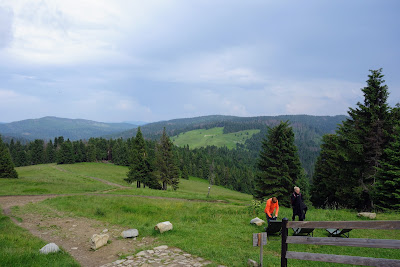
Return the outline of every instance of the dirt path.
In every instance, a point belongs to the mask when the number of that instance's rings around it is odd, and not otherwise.
[[[115,225],[111,225],[91,219],[78,217],[72,217],[54,209],[50,214],[25,213],[19,212],[12,214],[11,209],[14,206],[22,206],[31,203],[39,202],[47,199],[61,196],[80,195],[90,195],[114,197],[140,197],[156,199],[170,199],[182,201],[192,201],[207,202],[204,200],[194,200],[153,196],[129,195],[110,195],[98,193],[64,194],[30,195],[20,195],[0,196],[0,205],[5,215],[10,217],[16,224],[28,230],[34,235],[48,242],[54,242],[70,254],[83,266],[92,267],[104,265],[115,261],[119,259],[121,255],[132,255],[136,251],[150,248],[159,245],[155,239],[147,237],[135,240],[131,239],[121,239],[121,231],[127,230]],[[96,251],[91,250],[89,241],[92,235],[101,233],[107,233],[110,237],[110,243]],[[95,177],[85,176],[118,188],[103,191],[103,193],[121,189],[132,188],[117,184]],[[54,167],[60,171],[69,172],[58,166]],[[175,266],[186,266],[185,264]],[[15,216],[23,220],[18,220]],[[131,228],[135,228],[133,224]]]
[[[90,267],[99,266],[118,260],[121,255],[132,255],[137,249],[150,247],[156,243],[154,239],[146,237],[135,240],[131,239],[122,239],[120,236],[122,231],[127,229],[86,218],[76,217],[72,217],[55,210],[47,214],[32,214],[18,213],[14,214],[23,221],[21,223],[11,215],[10,208],[13,206],[21,206],[30,203],[41,201],[56,196],[38,196],[36,197],[16,196],[14,197],[0,197],[0,203],[6,215],[10,216],[16,224],[28,230],[34,235],[44,240],[49,243],[54,242],[74,257],[81,265]],[[91,250],[89,240],[93,234],[100,234],[107,233],[110,237],[110,243],[96,251]]]

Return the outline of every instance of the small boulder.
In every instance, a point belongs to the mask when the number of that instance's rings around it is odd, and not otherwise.
[[[134,238],[138,236],[139,234],[137,229],[128,229],[130,230],[126,230],[121,233],[121,236],[124,238]]]
[[[252,267],[258,267],[259,265],[255,260],[249,259],[248,258],[247,266]]]
[[[154,229],[159,231],[161,233],[172,230],[173,229],[173,225],[168,221],[163,222],[159,223],[158,223],[155,227]]]
[[[40,249],[40,253],[43,254],[55,253],[61,250],[59,248],[55,243],[50,243],[46,245]]]
[[[99,234],[94,234],[90,240],[92,250],[96,250],[101,247],[107,244],[108,238],[109,240],[109,235],[107,234],[103,234],[97,235]]]
[[[264,224],[265,222],[265,221],[257,217],[253,219],[250,221],[250,224],[257,224],[255,225],[260,226]]]
[[[376,213],[364,212],[360,212],[362,213],[358,213],[357,216],[360,217],[365,217],[371,219],[376,219]]]

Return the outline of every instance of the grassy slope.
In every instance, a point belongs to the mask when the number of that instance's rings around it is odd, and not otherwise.
[[[251,201],[251,196],[215,186],[212,187],[210,200],[224,199],[229,203],[213,202],[199,202],[169,199],[151,199],[132,196],[141,195],[207,200],[208,182],[203,180],[192,177],[189,181],[181,180],[180,189],[176,191],[160,191],[133,188],[115,191],[102,197],[96,196],[75,196],[61,197],[47,200],[41,203],[31,204],[21,208],[18,212],[50,212],[53,208],[84,217],[92,218],[128,227],[137,228],[142,236],[152,236],[157,237],[160,243],[179,247],[189,252],[228,266],[244,266],[248,258],[257,259],[260,251],[252,246],[252,233],[263,231],[263,227],[250,226],[249,221],[256,216],[264,218],[263,209],[264,205],[254,211],[249,208]],[[86,180],[82,178],[81,171],[86,176],[93,176],[119,183],[121,183],[127,168],[109,164],[91,163],[60,166],[67,171],[68,177],[78,183],[70,187],[69,191],[77,191],[80,183],[87,186]],[[300,246],[289,245],[291,250],[325,253],[394,258],[400,259],[400,255],[397,250],[383,249],[344,248],[325,246]],[[18,173],[25,173],[19,187],[25,188],[24,182],[30,184],[36,181],[44,181],[50,171],[56,178],[60,175],[54,173],[55,168],[51,164],[28,167],[18,168]],[[323,210],[311,209],[307,214],[307,220],[360,220],[354,211],[342,210]],[[271,237],[264,249],[264,266],[278,266],[280,261],[280,237]],[[351,237],[400,239],[400,231],[386,231],[352,230]],[[152,230],[155,224],[167,220],[174,224],[174,230],[161,235]],[[289,261],[290,266],[321,266],[326,264],[302,261]],[[378,214],[378,220],[396,220],[400,219],[398,214]],[[280,208],[280,218],[291,217],[291,210],[286,208]],[[328,236],[323,230],[317,230],[314,236]],[[62,191],[55,186],[46,188],[52,192]],[[67,183],[60,183],[59,187],[65,187]],[[4,182],[0,180],[0,189]],[[120,193],[124,196],[115,196]],[[65,172],[58,170],[61,174]]]
[[[46,255],[40,254],[39,251],[46,243],[38,238],[32,235],[26,230],[17,226],[11,221],[9,217],[3,216],[0,210],[0,266],[38,266],[80,266],[69,254],[63,251],[58,253],[53,253]]]
[[[179,134],[180,135],[171,137],[175,145],[180,146],[189,145],[189,147],[193,149],[196,148],[215,145],[213,146],[221,147],[225,146],[230,149],[235,148],[237,143],[242,144],[254,134],[259,133],[261,130],[247,130],[234,133],[223,134],[223,127],[216,127],[218,128],[207,129],[209,130],[202,129],[198,130],[194,130]]]
[[[78,193],[99,191],[114,188],[113,187],[79,174],[72,174],[61,169],[55,164],[45,164],[41,165],[37,165],[25,167],[20,167],[16,168],[19,175],[19,179],[0,179],[0,195],[28,195],[51,194],[74,193]]]

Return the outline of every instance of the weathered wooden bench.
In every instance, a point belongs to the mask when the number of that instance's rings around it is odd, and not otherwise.
[[[400,221],[289,221],[286,217],[282,221],[282,229],[281,234],[282,238],[281,251],[281,266],[287,267],[287,259],[294,259],[338,263],[371,266],[400,266],[400,260],[365,257],[325,254],[288,251],[288,244],[322,245],[345,246],[357,247],[380,248],[400,249],[400,240],[384,239],[351,238],[331,237],[320,237],[298,236],[288,236],[288,228],[320,228],[325,229],[329,228],[344,229],[365,229],[388,230],[400,230]]]

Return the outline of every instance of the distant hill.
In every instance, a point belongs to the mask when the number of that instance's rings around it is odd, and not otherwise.
[[[4,136],[13,137],[17,139],[26,139],[30,140],[39,139],[49,140],[62,135],[65,139],[69,138],[71,140],[88,139],[91,137],[97,137],[120,132],[138,127],[134,125],[126,123],[106,123],[80,119],[70,119],[54,117],[46,117],[38,119],[31,119],[8,123],[0,124],[0,134]]]
[[[145,138],[156,139],[161,135],[164,127],[165,127],[169,136],[174,136],[184,132],[199,129],[209,129],[217,127],[224,127],[224,133],[235,132],[240,130],[259,129],[264,129],[268,126],[273,126],[277,124],[281,121],[289,121],[294,128],[309,127],[315,130],[317,134],[322,135],[328,133],[333,133],[341,122],[347,118],[343,115],[331,116],[291,115],[269,116],[247,117],[243,117],[215,115],[214,115],[200,117],[176,119],[151,123],[141,126],[141,130]],[[107,138],[129,138],[135,136],[137,128],[116,134],[108,135]]]
[[[280,121],[289,121],[295,134],[295,143],[297,147],[302,165],[309,177],[313,175],[315,162],[319,154],[323,134],[334,133],[337,128],[347,117],[343,115],[333,116],[288,115],[274,116],[242,117],[215,115],[192,118],[178,119],[150,123],[141,127],[142,132],[145,138],[154,140],[159,139],[164,127],[165,127],[169,136],[173,137],[175,144],[182,146],[188,144],[190,148],[195,148],[208,145],[225,146],[232,148],[231,142],[236,142],[236,148],[245,150],[250,152],[255,163],[260,151],[262,141],[266,135],[268,127],[272,127],[280,123]],[[222,140],[206,140],[210,138],[200,138],[200,129],[207,130],[216,128],[217,127],[222,128],[222,139],[225,139],[226,144],[219,143]],[[108,138],[129,138],[135,136],[137,128],[117,134],[105,136]],[[231,139],[232,135],[228,136],[233,133],[239,134],[247,131],[245,130],[259,130],[252,133],[251,137],[243,139],[241,143],[236,139]]]

